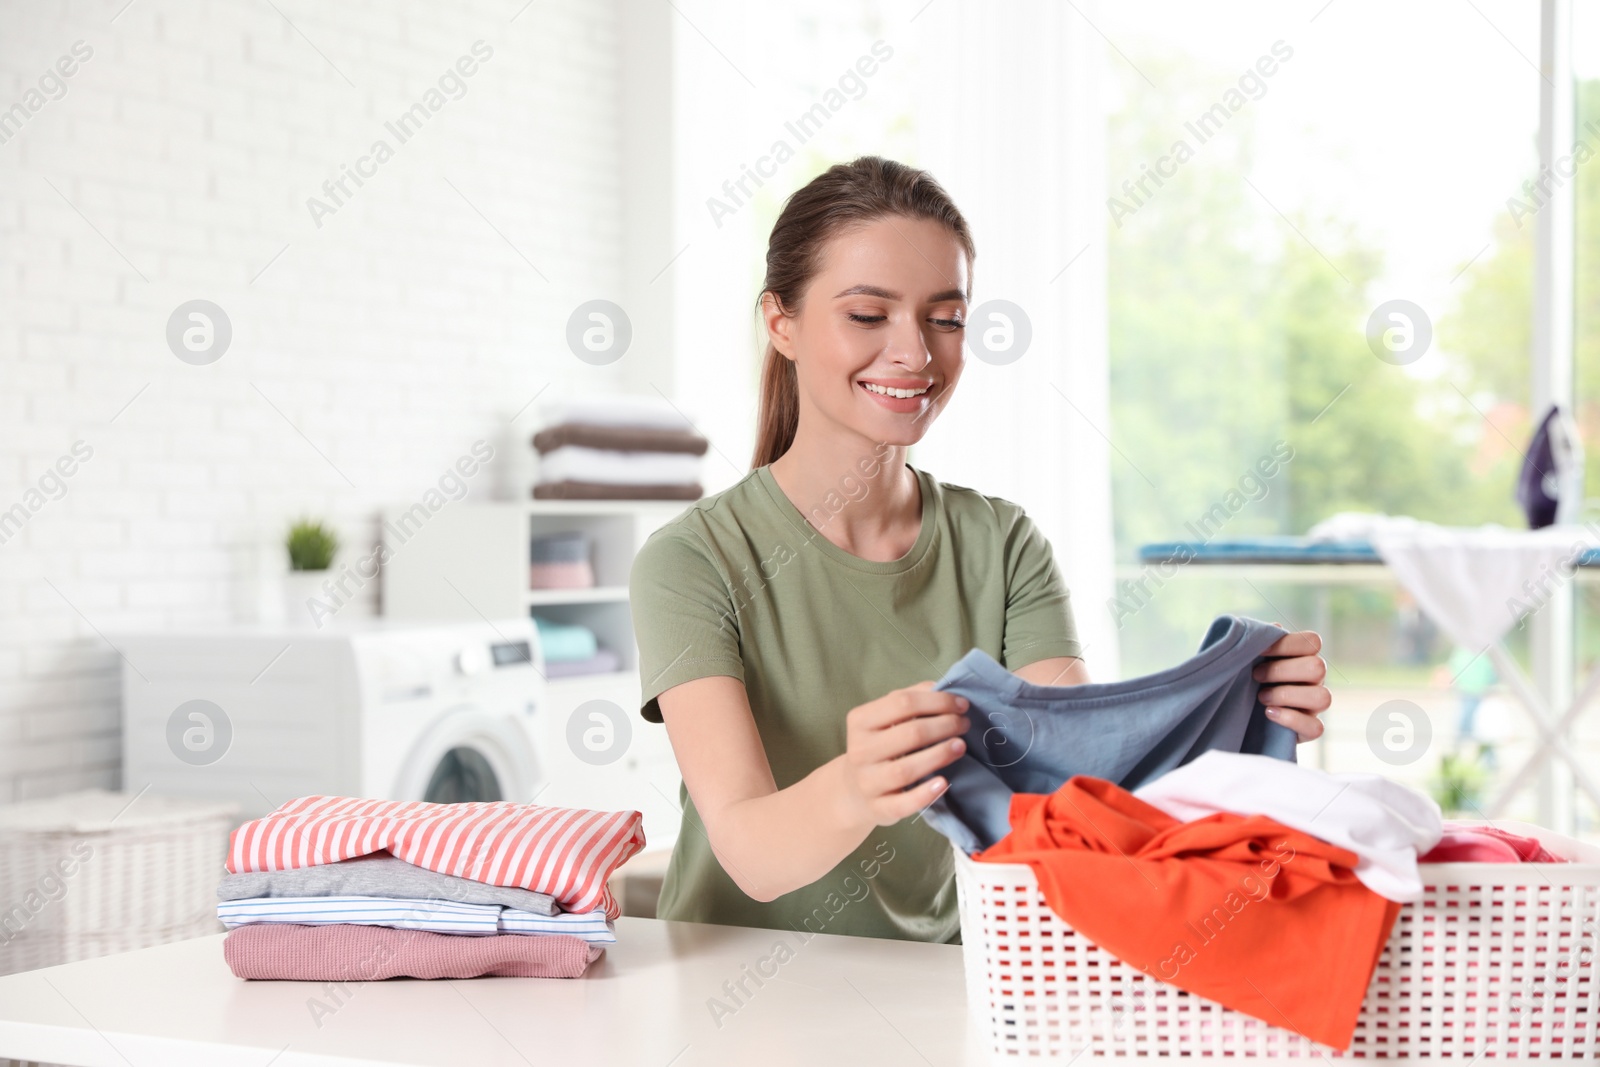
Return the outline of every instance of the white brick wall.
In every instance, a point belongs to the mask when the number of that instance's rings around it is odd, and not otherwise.
[[[13,506],[81,439],[94,453],[0,550],[0,802],[119,782],[119,656],[101,635],[132,628],[251,619],[272,591],[284,525],[302,512],[334,520],[352,558],[375,539],[378,508],[415,498],[479,437],[500,448],[532,427],[528,413],[512,429],[508,420],[547,382],[604,384],[617,372],[581,364],[563,348],[565,317],[582,300],[617,296],[623,270],[617,7],[590,0],[545,0],[517,14],[523,0],[276,0],[274,5],[213,0],[133,0],[41,4],[0,0],[0,113],[19,102],[78,40],[94,53],[0,148],[0,513]],[[208,367],[181,363],[166,346],[166,320],[179,303],[200,297],[221,305],[234,325],[230,350]],[[403,145],[384,129],[481,38],[495,54]],[[382,136],[396,153],[318,230],[305,202]],[[475,478],[474,493],[487,493],[496,474]]]

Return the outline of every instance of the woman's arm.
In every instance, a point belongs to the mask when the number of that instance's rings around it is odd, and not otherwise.
[[[946,783],[941,775],[910,789],[906,788],[960,756],[965,747],[959,735],[967,729],[966,700],[931,689],[931,682],[895,692],[851,710],[847,718],[847,751],[787,788],[778,790],[743,685],[734,677],[710,676],[683,683],[659,694],[658,702],[684,782],[704,824],[713,853],[740,889],[755,900],[768,901],[818,880],[852,852],[874,828],[916,814],[941,793]]]
[[[1042,685],[1069,685],[1086,684],[1090,681],[1086,667],[1081,659],[1074,657],[1052,657],[1033,662],[1012,672],[1027,682]]]

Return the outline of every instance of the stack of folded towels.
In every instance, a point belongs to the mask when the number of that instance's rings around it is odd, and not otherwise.
[[[543,408],[543,428],[532,438],[540,457],[538,479],[532,495],[540,499],[635,499],[696,500],[702,495],[701,461],[709,442],[694,430],[690,421],[665,399],[620,395],[560,402]]]
[[[441,804],[315,796],[296,799],[233,832],[217,915],[228,928],[223,956],[235,975],[248,980],[366,981],[393,977],[462,978],[483,976],[578,977],[616,940],[612,921],[621,911],[607,884],[611,874],[645,845],[638,811],[607,812],[500,802]]]
[[[592,560],[592,538],[581,532],[569,531],[534,537],[530,543],[530,589],[568,589],[589,588],[597,585]]]
[[[545,663],[545,678],[552,679],[614,672],[620,669],[621,661],[617,651],[601,646],[594,631],[582,625],[558,623],[533,615]]]

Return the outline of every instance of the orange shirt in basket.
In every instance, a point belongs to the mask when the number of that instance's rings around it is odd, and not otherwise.
[[[1109,781],[1077,775],[1051,795],[1015,794],[1010,805],[1011,834],[972,858],[980,861],[1029,864],[1051,909],[1078,932],[1119,959],[1165,982],[1334,1048],[1348,1048],[1371,975],[1400,907],[1371,891],[1354,877],[1356,854],[1263,817],[1221,813],[1182,823]]]

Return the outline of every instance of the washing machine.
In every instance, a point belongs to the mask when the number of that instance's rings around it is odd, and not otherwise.
[[[549,763],[539,751],[541,705],[544,699],[543,662],[535,629],[526,618],[471,623],[422,624],[381,619],[329,624],[323,631],[254,625],[113,636],[122,657],[124,790],[233,799],[246,817],[261,815],[294,797],[317,794],[444,802],[492,800],[530,801],[539,792]]]

